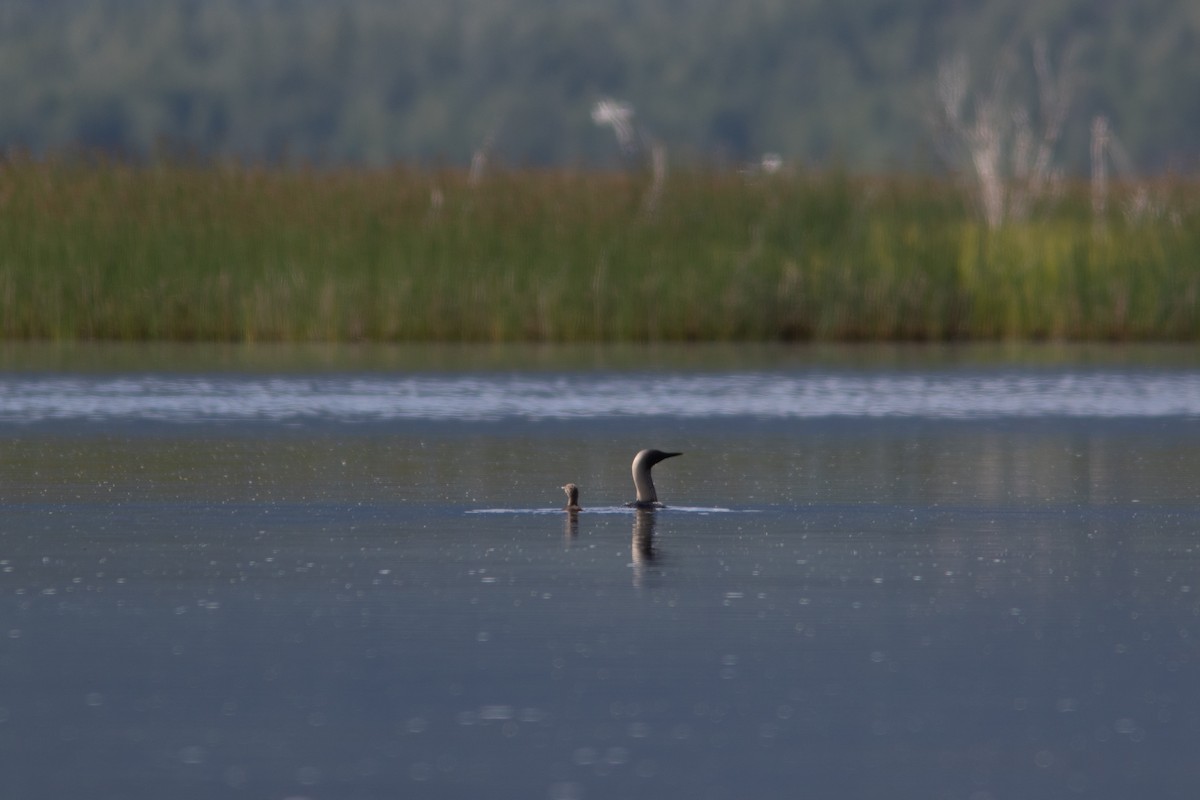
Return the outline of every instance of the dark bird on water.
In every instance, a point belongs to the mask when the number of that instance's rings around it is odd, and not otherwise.
[[[579,504],[579,487],[573,483],[569,483],[561,487],[567,496],[567,503],[564,510],[568,512],[577,512],[583,509]]]
[[[644,449],[635,456],[632,463],[632,473],[637,495],[636,500],[626,504],[636,508],[660,508],[664,505],[659,502],[651,475],[651,468],[656,464],[668,458],[683,454],[679,452],[665,452],[655,449]]]

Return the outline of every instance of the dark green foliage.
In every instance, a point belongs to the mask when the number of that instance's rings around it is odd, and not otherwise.
[[[1036,117],[1029,44],[1045,36],[1055,68],[1071,69],[1074,100],[1055,162],[1078,174],[1087,171],[1091,119],[1106,113],[1137,169],[1148,173],[1194,166],[1200,117],[1200,19],[1189,0],[1046,0],[1013,4],[1007,0],[749,0],[724,4],[706,0],[575,0],[551,3],[518,0],[4,0],[0,13],[0,142],[47,153],[78,145],[142,158],[156,152],[326,164],[465,163],[491,137],[498,157],[513,165],[605,164],[617,158],[612,136],[592,124],[588,110],[605,94],[633,103],[643,127],[665,143],[674,161],[731,163],[756,160],[767,150],[806,164],[844,163],[856,171],[929,165],[938,62],[962,52],[970,57],[976,88],[988,87],[1006,48],[1018,48],[1013,90]]]

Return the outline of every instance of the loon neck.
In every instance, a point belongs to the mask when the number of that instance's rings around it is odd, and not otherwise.
[[[651,475],[651,470],[654,465],[665,459],[680,455],[678,452],[665,452],[653,449],[646,449],[639,452],[634,458],[632,464],[632,475],[636,491],[636,500],[632,505],[639,508],[653,508],[662,506],[659,502],[654,484]]]

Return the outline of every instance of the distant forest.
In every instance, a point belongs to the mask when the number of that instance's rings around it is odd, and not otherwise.
[[[1032,44],[1041,39],[1054,72],[1068,77],[1070,104],[1053,157],[1064,170],[1086,174],[1092,118],[1105,114],[1131,172],[1195,171],[1200,157],[1200,4],[1190,0],[714,0],[87,0],[3,0],[0,17],[0,149],[46,153],[85,147],[139,159],[157,154],[323,164],[467,164],[478,150],[512,166],[613,165],[623,157],[610,130],[595,125],[590,112],[606,96],[631,105],[640,132],[660,143],[672,161],[741,165],[774,151],[792,164],[841,165],[853,170],[936,169],[940,164],[935,127],[939,66],[956,57],[969,67],[967,102],[991,85],[1002,63],[1012,65],[1007,90],[1014,107],[1039,115]]]

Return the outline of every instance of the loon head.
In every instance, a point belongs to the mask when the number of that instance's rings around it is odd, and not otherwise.
[[[630,504],[640,508],[656,507],[660,505],[651,476],[651,468],[656,464],[668,458],[683,454],[679,452],[666,452],[655,449],[643,449],[635,456],[632,463],[632,473],[637,495],[636,501]]]

